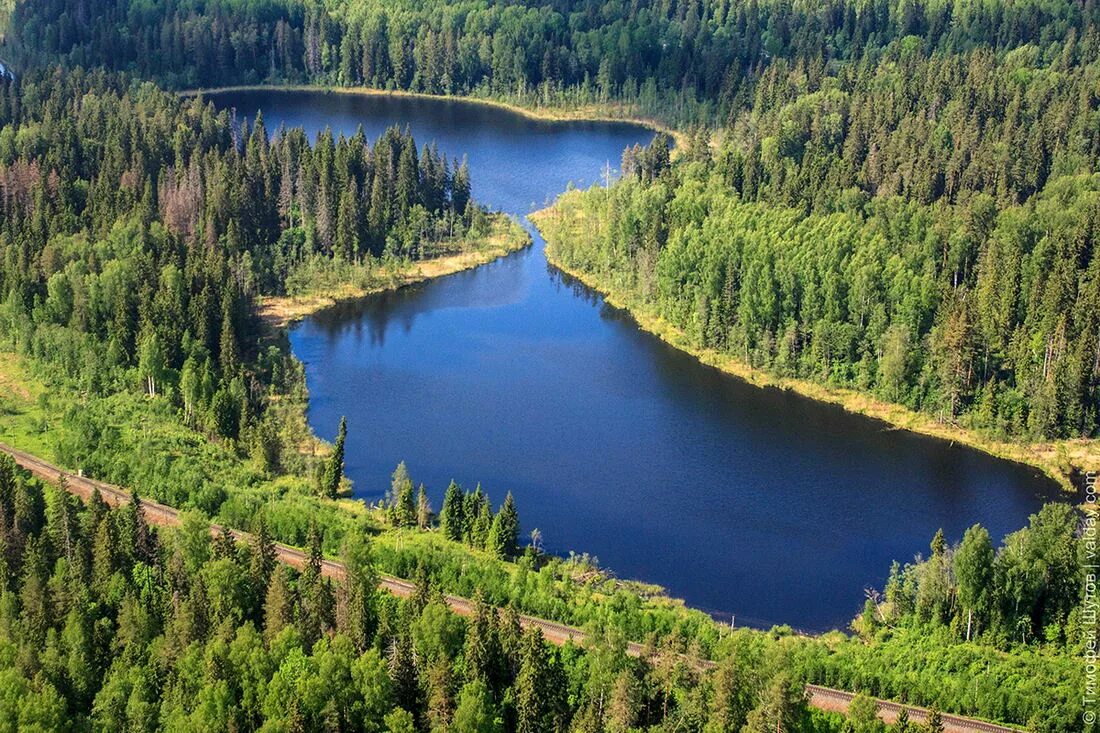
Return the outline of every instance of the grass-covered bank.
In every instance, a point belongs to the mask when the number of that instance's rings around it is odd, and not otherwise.
[[[300,269],[288,294],[277,296],[264,296],[258,304],[257,313],[271,327],[280,328],[339,303],[351,301],[477,267],[530,246],[530,237],[512,217],[500,213],[489,215],[489,231],[484,234],[471,233],[459,243],[441,250],[428,259],[412,261],[400,261],[382,265],[376,263],[360,264],[338,263],[328,260],[315,262]]]
[[[603,294],[609,303],[630,313],[639,326],[673,346],[697,357],[700,361],[757,386],[787,389],[810,398],[838,405],[851,412],[881,420],[897,428],[968,446],[1001,458],[1026,464],[1040,469],[1069,491],[1076,491],[1075,481],[1080,481],[1086,471],[1100,466],[1100,441],[1082,439],[1034,442],[1016,442],[995,439],[979,431],[948,423],[858,390],[832,386],[802,379],[779,376],[762,368],[755,368],[735,356],[698,345],[682,330],[661,316],[653,306],[600,274],[566,263],[560,255],[562,244],[586,241],[602,224],[591,220],[580,204],[585,192],[573,191],[562,195],[554,205],[529,216],[547,242],[546,255],[551,264]]]
[[[631,104],[619,101],[568,106],[557,104],[522,104],[492,96],[449,94],[433,94],[396,89],[384,89],[368,87],[333,86],[321,84],[254,84],[250,85],[235,85],[182,90],[178,93],[184,96],[256,91],[315,92],[371,97],[386,96],[450,101],[488,106],[536,120],[552,122],[613,122],[639,125],[669,135],[680,149],[688,139],[683,131],[656,118],[643,115]]]

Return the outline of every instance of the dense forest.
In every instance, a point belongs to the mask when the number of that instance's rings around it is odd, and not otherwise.
[[[383,3],[372,0],[327,3],[273,0],[143,3],[130,0],[46,0],[17,4],[2,52],[18,66],[35,67],[60,61],[73,66],[109,66],[180,88],[263,82],[301,82],[360,85],[438,93],[480,94],[533,103],[577,105],[623,101],[645,114],[722,123],[751,107],[759,84],[777,69],[798,69],[796,77],[812,79],[840,63],[876,56],[880,50],[902,40],[921,52],[960,53],[981,47],[1004,51],[1029,44],[1042,56],[1066,40],[1094,34],[1100,13],[1096,2],[948,2],[944,0],[832,0],[828,2],[677,0],[666,2],[486,2],[482,0]]]
[[[623,634],[608,620],[589,627],[590,639],[583,650],[570,644],[555,650],[534,630],[523,631],[513,606],[499,610],[479,599],[470,619],[452,615],[430,568],[418,566],[416,594],[404,601],[377,591],[370,522],[359,522],[342,540],[341,555],[348,572],[340,581],[321,574],[322,531],[310,528],[307,565],[298,571],[276,563],[271,535],[260,513],[248,542],[212,532],[204,516],[185,512],[181,528],[156,531],[145,522],[138,497],[122,508],[110,509],[96,493],[87,506],[63,490],[30,480],[5,456],[0,458],[0,664],[4,693],[0,698],[0,725],[6,730],[342,730],[491,732],[673,730],[767,733],[773,730],[840,732],[839,718],[808,710],[799,686],[807,679],[864,688],[869,675],[878,682],[870,691],[923,701],[929,682],[917,684],[911,673],[967,664],[982,670],[964,704],[951,693],[932,693],[953,707],[973,706],[989,717],[1028,721],[1035,730],[1074,730],[1075,664],[1025,651],[1010,661],[977,647],[943,656],[942,622],[953,612],[951,597],[984,613],[979,576],[993,565],[999,580],[1006,548],[994,560],[987,536],[977,527],[953,550],[936,537],[929,561],[909,568],[888,589],[881,614],[869,605],[861,623],[871,645],[834,639],[817,640],[743,630],[726,634],[715,670],[702,669],[675,647],[650,645],[640,658],[628,657]],[[1051,507],[1006,542],[1059,571],[1071,525]],[[842,730],[886,733],[862,697]],[[1023,670],[1028,677],[1006,693],[1003,685]],[[902,722],[893,731],[917,733],[921,726]],[[408,477],[399,470],[395,488]]]
[[[199,100],[182,100],[147,85],[130,85],[105,73],[50,73],[0,81],[0,289],[4,294],[0,331],[9,346],[35,359],[49,377],[77,383],[86,400],[138,387],[151,398],[163,395],[182,412],[184,422],[220,438],[244,441],[274,471],[280,467],[278,426],[265,421],[266,394],[300,378],[296,365],[281,351],[263,347],[252,304],[258,295],[283,293],[320,261],[382,271],[386,262],[427,257],[489,224],[485,214],[471,200],[466,164],[451,164],[428,145],[419,152],[410,134],[392,128],[371,144],[362,134],[336,139],[326,131],[311,144],[299,129],[269,137],[261,120],[241,125]],[[81,422],[74,443],[58,448],[64,462],[104,476],[112,473],[89,452],[110,439],[110,426],[93,409],[73,418]],[[162,499],[177,504],[191,498],[165,491]]]
[[[96,493],[86,507],[66,492],[29,481],[6,456],[0,458],[0,679],[0,726],[5,730],[200,730],[453,732],[466,733],[669,729],[709,721],[710,730],[739,730],[768,733],[776,728],[832,731],[835,721],[809,713],[798,685],[780,669],[751,668],[733,657],[716,676],[701,674],[681,659],[627,657],[622,639],[609,634],[583,651],[573,646],[553,649],[536,629],[522,630],[516,612],[479,603],[469,620],[454,616],[423,574],[416,594],[405,600],[379,594],[366,531],[349,533],[342,550],[348,576],[337,582],[321,574],[321,538],[312,536],[308,564],[299,571],[277,564],[271,539],[261,519],[251,542],[240,544],[227,534],[213,536],[202,515],[188,514],[179,530],[158,532],[146,524],[138,500],[112,511]]]
[[[811,681],[1046,731],[1081,731],[1079,511],[1049,505],[999,546],[977,525],[954,545],[938,534],[927,556],[895,567],[852,622],[853,637],[728,629],[643,585],[617,580],[586,557],[549,557],[525,537],[512,496],[495,506],[485,490],[448,486],[438,513],[402,463],[381,507],[342,502],[345,422],[333,447],[319,447],[305,422],[302,367],[256,317],[256,300],[357,278],[381,283],[403,264],[468,246],[497,222],[471,201],[468,168],[394,128],[375,141],[267,128],[160,89],[261,82],[330,83],[488,96],[529,104],[622,105],[628,112],[701,123],[674,152],[667,137],[625,153],[618,185],[568,194],[542,223],[558,260],[681,328],[692,342],[778,374],[851,388],[1001,437],[1096,437],[1100,415],[1100,61],[1100,4],[1087,2],[956,2],[904,0],[482,3],[41,1],[15,4],[0,51],[19,76],[0,79],[0,361],[11,394],[0,394],[0,421],[57,462],[187,510],[182,529],[152,530],[134,505],[114,510],[40,485],[0,459],[0,728],[45,730],[740,731],[882,732],[863,696],[847,721],[807,711],[799,687]],[[517,624],[517,611],[586,627],[593,642],[553,649]],[[298,572],[273,563],[272,538],[308,548],[311,563]],[[378,570],[417,580],[418,593],[402,601],[375,591]],[[480,598],[472,619],[451,615],[442,592]],[[250,543],[210,536],[208,519],[255,532]],[[321,576],[321,556],[340,555],[351,572],[342,583]],[[642,659],[626,656],[627,639],[647,644]],[[33,416],[30,426],[8,419],[20,409]],[[711,673],[691,661],[717,660]]]
[[[584,566],[582,581],[560,559],[542,554],[536,538],[522,548],[519,516],[510,495],[495,514],[481,487],[469,492],[451,482],[438,515],[428,506],[423,486],[414,495],[413,480],[403,463],[394,473],[392,487],[380,512],[391,527],[406,527],[395,544],[377,536],[375,559],[391,572],[462,595],[481,597],[540,617],[564,620],[602,638],[606,634],[644,642],[656,655],[718,660],[720,669],[730,665],[771,669],[774,663],[797,681],[824,684],[887,698],[1024,725],[1035,731],[1078,730],[1080,722],[1074,690],[1082,678],[1077,659],[1087,641],[1080,633],[1088,624],[1082,597],[1085,579],[1078,533],[1083,513],[1065,504],[1048,504],[1030,518],[1027,526],[1005,537],[998,547],[982,525],[972,526],[957,543],[950,544],[941,530],[931,540],[929,554],[892,567],[882,590],[869,590],[864,607],[851,623],[855,638],[835,632],[813,638],[778,626],[766,633],[720,626],[696,611],[646,605],[638,598],[653,591],[602,577],[597,566]],[[515,574],[504,573],[453,548],[456,543],[514,562]],[[719,724],[677,720],[686,730],[738,731],[746,724],[744,717],[732,717]],[[396,550],[421,542],[416,552]]]
[[[1100,182],[1095,173],[1100,156],[1100,38],[1094,29],[1041,49],[1029,44],[1001,53],[988,46],[957,54],[926,53],[908,38],[872,55],[829,69],[771,64],[758,85],[751,108],[726,130],[716,150],[702,132],[691,137],[678,163],[670,165],[666,139],[656,140],[656,149],[626,151],[625,180],[608,190],[570,194],[544,222],[554,259],[627,298],[632,309],[662,317],[685,333],[690,345],[736,356],[743,363],[789,377],[856,389],[1000,437],[1063,438],[1096,436],[1100,399]]]
[[[1076,536],[1077,516],[1067,504],[1049,504],[1031,518],[1029,526],[1009,535],[996,553],[989,532],[979,524],[969,528],[956,546],[949,546],[941,531],[932,540],[928,557],[902,567],[895,562],[883,594],[871,594],[856,625],[863,634],[872,634],[884,625],[915,622],[946,626],[967,640],[983,637],[1002,647],[1014,638],[1023,643],[1041,636],[1048,642],[1069,641],[1081,623],[1082,607],[1077,598],[1083,581]]]
[[[563,265],[601,276],[688,333],[691,340],[779,374],[872,391],[881,398],[1004,437],[1062,438],[1094,435],[1100,398],[1100,311],[1095,259],[1095,185],[1088,177],[1100,158],[1100,7],[1094,2],[675,2],[660,4],[429,3],[425,5],[273,2],[137,4],[122,0],[69,3],[52,0],[17,5],[3,49],[17,65],[110,66],[178,87],[265,82],[331,83],[489,96],[566,105],[622,101],[645,114],[722,124],[717,153],[705,135],[686,152],[695,164],[635,166],[636,150],[623,160],[629,176],[603,212],[590,199],[586,214],[601,219],[600,237],[557,247]],[[280,144],[262,178],[280,211],[259,214],[240,235],[246,249],[289,221],[291,200],[326,201],[313,218],[316,246],[350,253],[353,240],[381,252],[388,222],[362,170],[351,193],[343,171],[297,183],[295,167],[304,139]],[[195,178],[176,161],[178,184],[163,193],[185,200]],[[424,223],[414,215],[395,236],[408,250]],[[448,172],[436,162],[420,177],[437,188]],[[323,141],[317,155],[354,167]],[[396,168],[403,153],[391,141],[388,153]],[[430,213],[440,197],[432,192],[422,202]]]

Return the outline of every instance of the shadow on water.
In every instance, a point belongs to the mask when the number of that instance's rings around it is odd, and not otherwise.
[[[524,296],[522,281],[494,271],[522,268],[523,257],[533,254],[528,249],[471,270],[461,271],[430,282],[423,282],[349,301],[335,304],[309,318],[332,339],[348,336],[361,340],[365,337],[371,346],[384,347],[387,332],[394,327],[403,334],[410,333],[419,317],[445,309],[498,308],[519,302]],[[504,282],[506,287],[485,287],[488,282]]]
[[[891,562],[923,553],[939,527],[955,542],[972,523],[981,522],[998,538],[1021,526],[1058,487],[1034,470],[929,438],[890,429],[882,423],[781,390],[757,388],[715,370],[637,328],[633,320],[582,284],[548,266],[536,232],[534,246],[490,265],[328,310],[295,326],[290,335],[293,350],[306,364],[311,426],[330,440],[342,415],[348,416],[347,471],[361,497],[381,498],[396,462],[406,460],[415,479],[425,482],[437,507],[449,479],[471,488],[480,481],[496,501],[512,490],[519,506],[525,534],[537,526],[552,549],[587,551],[621,576],[659,584],[696,607],[757,625],[780,623],[813,630],[845,625],[861,606],[864,587],[883,584]],[[393,123],[408,124],[420,143],[433,139],[451,157],[469,156],[475,197],[518,216],[577,180],[591,180],[628,145],[647,142],[652,132],[628,125],[546,124],[486,107],[434,100],[263,92],[215,99],[216,103],[263,111],[270,129],[283,122],[316,131],[326,126],[351,134],[360,123],[371,138]]]

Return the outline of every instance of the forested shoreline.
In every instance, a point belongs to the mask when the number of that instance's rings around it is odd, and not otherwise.
[[[1095,25],[1099,12],[1093,3],[972,3],[875,1],[729,3],[685,0],[658,5],[553,2],[533,7],[521,2],[434,2],[416,6],[368,2],[323,4],[281,0],[175,2],[146,6],[127,0],[72,3],[53,0],[15,5],[2,49],[15,66],[31,68],[60,62],[70,66],[110,66],[180,89],[277,82],[349,85],[501,98],[527,105],[581,106],[620,103],[642,115],[726,125],[751,108],[760,84],[777,68],[789,68],[811,77],[832,66],[864,58],[874,59],[882,49],[902,41],[927,53],[958,54],[983,46],[1000,52],[1031,44],[1042,51],[1069,38],[1084,38]]]
[[[360,85],[433,94],[454,94],[565,108],[612,102],[635,114],[723,125],[717,135],[682,136],[688,160],[673,168],[636,166],[637,150],[624,158],[623,170],[650,193],[596,216],[604,223],[600,273],[558,246],[563,266],[601,276],[685,332],[689,344],[727,354],[779,376],[856,390],[1000,441],[1095,438],[1097,424],[1100,342],[1092,258],[1089,184],[1068,181],[1095,170],[1100,151],[1099,12],[1092,3],[957,5],[936,2],[724,5],[710,2],[653,7],[450,4],[398,9],[365,2],[330,6],[270,1],[196,7],[186,2],[144,10],[122,0],[88,6],[49,2],[18,5],[4,45],[21,64],[109,65],[178,87],[271,83]],[[780,253],[756,246],[746,259],[709,242],[721,232],[742,230],[756,237],[791,236],[794,248],[818,238],[850,240],[816,261],[777,262]],[[1056,446],[1044,460],[1065,475],[1091,456],[1088,446]],[[696,271],[669,275],[656,296],[657,255]],[[1053,210],[1067,205],[1081,215],[1056,218],[1058,232],[1042,231]],[[779,296],[741,299],[743,281]]]
[[[912,351],[923,346],[906,335],[885,344],[895,362],[885,364],[896,371],[878,372],[882,365],[872,365],[863,350],[860,363],[844,367],[851,375],[840,379],[803,369],[789,357],[782,364],[729,348],[728,342],[720,344],[701,336],[693,321],[677,321],[636,289],[637,282],[617,270],[601,271],[574,259],[573,243],[593,241],[595,209],[604,204],[597,195],[577,193],[560,196],[553,206],[532,216],[547,243],[547,259],[564,273],[602,295],[611,306],[625,310],[640,327],[707,364],[758,386],[791,390],[810,399],[837,404],[848,411],[882,421],[891,426],[967,446],[1004,459],[1036,467],[1058,483],[1071,495],[1079,493],[1090,467],[1099,457],[1095,435],[1071,436],[1041,436],[1020,428],[1021,422],[986,421],[992,416],[992,390],[979,391],[974,402],[980,411],[950,416],[945,409],[923,409],[919,402],[902,393],[901,380],[923,379],[926,388],[934,375],[913,373],[915,362]],[[779,218],[773,223],[808,236],[818,235],[826,224],[820,220],[806,221],[799,231],[800,214],[788,210],[788,218]],[[802,245],[811,246],[810,239],[802,239]],[[875,386],[874,371],[881,383]],[[880,359],[885,350],[874,356]]]
[[[998,546],[977,526],[955,545],[937,534],[927,556],[895,567],[845,633],[802,638],[787,628],[733,631],[641,584],[619,581],[588,558],[546,556],[509,495],[497,506],[483,488],[448,487],[438,514],[403,463],[382,506],[343,499],[343,423],[335,445],[319,447],[305,421],[302,365],[256,319],[258,298],[385,286],[417,263],[479,244],[498,222],[471,200],[468,168],[394,128],[375,140],[267,128],[165,90],[253,83],[343,84],[490,98],[528,106],[596,106],[692,126],[674,162],[667,139],[624,153],[622,182],[562,199],[553,250],[566,266],[613,284],[701,345],[771,372],[859,390],[941,420],[1012,440],[1095,440],[1100,399],[1100,180],[1100,7],[1093,2],[762,2],[377,4],[373,2],[48,0],[15,4],[0,51],[19,73],[0,80],[0,420],[23,447],[188,512],[179,532],[150,530],[134,505],[113,511],[40,485],[0,457],[0,725],[10,729],[149,730],[630,731],[882,733],[864,698],[847,720],[808,712],[798,690],[807,680],[1049,732],[1083,730],[1081,512],[1051,504]],[[594,644],[555,650],[514,623],[517,610],[585,627]],[[417,581],[418,595],[402,602],[375,592],[376,567]],[[273,565],[273,538],[306,548],[312,560],[300,574]],[[441,592],[481,597],[472,621],[450,615]],[[255,545],[208,537],[209,520],[256,533]],[[352,571],[342,586],[320,577],[322,556],[339,555]],[[719,661],[711,675],[684,664],[685,655]],[[627,639],[648,644],[641,661],[624,655]]]
[[[418,151],[411,136],[393,128],[372,144],[360,133],[350,139],[323,133],[311,144],[300,130],[288,130],[270,139],[261,118],[249,127],[197,100],[183,101],[152,88],[97,73],[73,72],[3,80],[2,204],[4,333],[11,346],[42,363],[49,378],[74,381],[85,394],[107,397],[138,380],[148,398],[163,393],[182,409],[185,423],[224,439],[244,441],[279,470],[278,425],[265,425],[266,389],[286,390],[296,373],[291,356],[265,346],[252,304],[262,295],[307,293],[325,279],[345,283],[387,278],[402,263],[460,250],[465,238],[484,236],[491,226],[486,213],[470,201],[467,165],[444,160],[430,145]],[[86,451],[103,438],[94,416],[85,414],[84,446],[59,447],[65,461],[93,472],[104,471]],[[74,106],[80,111],[59,117],[54,110]]]
[[[775,377],[856,391],[1003,442],[1096,441],[1100,382],[1100,273],[1096,254],[1097,162],[1100,157],[1100,72],[1096,64],[1097,33],[1094,29],[1043,57],[1035,47],[924,57],[916,44],[894,43],[881,56],[838,67],[814,80],[774,63],[745,118],[726,131],[716,150],[702,133],[687,144],[678,163],[670,164],[666,141],[658,141],[659,150],[628,150],[623,160],[624,180],[607,190],[570,193],[542,219],[553,257],[563,266],[616,295],[631,311],[672,324],[685,348],[719,354]],[[1077,458],[1057,454],[1043,459],[1065,477],[1088,466],[1090,444],[1080,444]]]
[[[836,685],[921,704],[1020,723],[1037,730],[1075,730],[1076,663],[1071,657],[1050,653],[1075,622],[1074,536],[1068,507],[1050,505],[995,552],[987,532],[975,525],[955,548],[936,535],[928,560],[894,568],[884,594],[871,596],[854,626],[860,640],[834,634],[815,639],[775,629],[767,634],[746,629],[721,632],[712,648],[651,635],[640,658],[626,655],[627,634],[613,615],[588,623],[586,647],[550,648],[535,629],[521,632],[514,606],[494,609],[478,588],[472,619],[453,616],[441,596],[444,569],[418,561],[415,594],[405,601],[376,591],[377,528],[363,516],[345,531],[338,547],[348,575],[339,582],[322,575],[324,531],[311,522],[306,537],[307,562],[301,570],[278,566],[264,512],[256,516],[247,542],[212,533],[202,513],[184,512],[180,529],[154,530],[145,523],[139,498],[111,511],[96,492],[86,506],[63,490],[28,479],[7,456],[0,456],[0,653],[9,695],[0,699],[0,723],[20,729],[161,729],[549,731],[589,731],[680,728],[767,733],[772,730],[887,732],[868,697],[858,695],[846,720],[809,709],[800,690],[804,681]],[[465,542],[486,542],[507,556],[519,520],[507,499],[483,541],[480,521],[481,491],[462,494],[453,484],[438,529]],[[431,528],[414,501],[409,473],[399,466],[384,515],[396,526]],[[1018,573],[1032,559],[1042,562],[1054,583],[1016,597]],[[1035,622],[1046,627],[1045,650],[1028,640],[1007,656],[995,649]],[[958,675],[968,667],[977,675],[962,688],[944,688],[926,673]],[[935,718],[923,727],[903,719],[890,728],[897,733],[943,730]],[[966,618],[966,634],[985,641],[944,652]],[[690,662],[705,654],[720,660],[711,673]]]

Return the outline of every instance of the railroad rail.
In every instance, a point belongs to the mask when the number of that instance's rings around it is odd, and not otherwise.
[[[129,503],[131,494],[121,487],[64,470],[33,455],[0,442],[0,451],[8,454],[22,467],[38,478],[54,484],[63,485],[66,490],[87,502],[97,490],[108,505],[117,506]],[[548,640],[559,645],[571,640],[582,645],[586,634],[580,629],[556,622],[525,615],[519,615],[521,627],[538,627]],[[152,524],[162,526],[178,526],[181,522],[177,509],[142,497],[141,504],[146,520]],[[276,542],[274,546],[276,559],[282,563],[301,570],[308,561],[307,553],[296,547]],[[415,592],[416,586],[407,580],[380,573],[379,587],[399,597],[408,597]],[[465,616],[472,616],[475,610],[472,600],[448,594],[443,597],[453,612]],[[322,560],[321,569],[322,575],[338,580],[344,579],[347,571],[342,563],[327,558]],[[217,535],[225,531],[238,541],[248,542],[253,539],[250,533],[211,523],[211,534]],[[627,652],[634,656],[640,656],[644,649],[641,644],[630,643]]]
[[[22,467],[38,478],[59,485],[86,501],[98,490],[105,502],[112,507],[130,502],[130,493],[118,486],[66,471],[35,456],[0,442],[0,452],[7,453]],[[538,628],[547,640],[559,645],[571,641],[583,645],[586,633],[576,627],[527,615],[519,615],[520,626]],[[845,713],[854,697],[854,693],[816,685],[806,685],[807,704],[822,710]],[[945,733],[1019,733],[1018,729],[966,717],[940,713]],[[141,503],[146,520],[158,526],[178,526],[181,522],[178,510],[163,504],[142,498]],[[885,700],[877,700],[878,715],[884,722],[893,723],[903,708],[908,710],[910,719],[916,722],[926,722],[929,713],[927,709],[905,705]],[[303,550],[281,543],[275,543],[276,558],[282,563],[300,569],[308,562],[308,556]],[[381,573],[379,587],[398,597],[410,597],[417,590],[414,583]],[[475,613],[472,600],[448,594],[443,597],[453,612],[468,617]],[[321,574],[341,581],[346,575],[345,566],[338,561],[322,559]],[[225,530],[239,541],[250,541],[252,536],[245,532],[211,523],[211,534],[218,534]],[[643,645],[632,642],[627,645],[627,653],[637,658],[645,653]],[[691,663],[702,670],[716,667],[714,661],[691,659]]]
[[[837,712],[846,712],[852,700],[857,696],[853,693],[817,685],[806,685],[807,700],[810,705],[819,709]],[[942,723],[945,733],[1020,733],[1019,729],[975,719],[944,713],[940,713]],[[894,723],[903,709],[907,710],[910,721],[924,724],[928,721],[929,710],[921,707],[910,706],[887,700],[876,700],[879,718],[889,724]]]

